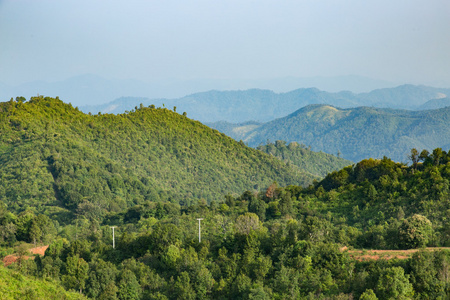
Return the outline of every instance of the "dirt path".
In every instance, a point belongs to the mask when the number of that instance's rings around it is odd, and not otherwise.
[[[394,259],[407,259],[411,257],[414,253],[423,250],[421,249],[395,250],[350,250],[346,247],[342,247],[340,251],[348,251],[349,255],[353,258],[360,261],[368,260],[372,260],[387,259],[385,260]],[[426,251],[433,251],[446,250],[450,250],[450,247],[429,247],[423,249]]]
[[[33,255],[38,254],[42,256],[46,255],[45,254],[45,252],[49,246],[50,245],[45,245],[47,246],[43,246],[29,249],[28,251]],[[19,258],[17,255],[13,254],[11,255],[5,256],[3,259],[4,266],[7,266],[17,261]],[[26,256],[23,258],[28,259],[34,259],[34,256]]]

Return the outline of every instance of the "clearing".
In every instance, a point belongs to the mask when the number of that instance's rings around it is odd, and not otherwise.
[[[431,247],[414,249],[402,250],[350,250],[346,247],[342,247],[340,251],[347,251],[351,257],[359,261],[372,260],[387,259],[385,260],[394,259],[406,259],[410,258],[415,253],[422,250],[427,251],[431,251],[450,250],[450,247]]]

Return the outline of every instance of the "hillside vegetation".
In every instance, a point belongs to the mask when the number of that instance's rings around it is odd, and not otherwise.
[[[74,292],[68,292],[61,286],[57,282],[33,278],[22,274],[16,271],[10,270],[0,266],[0,298],[3,300],[30,299],[51,299],[58,300],[62,299],[71,300],[80,300],[87,299],[84,295]]]
[[[241,139],[251,147],[256,147],[268,140],[272,141],[281,140],[307,145],[314,151],[320,150],[332,154],[341,153],[342,157],[356,162],[366,158],[380,158],[387,156],[397,161],[406,161],[410,149],[414,148],[431,150],[438,147],[447,148],[450,144],[450,107],[435,110],[419,111],[412,111],[362,107],[347,109],[342,109],[326,105],[312,105],[301,109],[285,117],[252,128],[217,124],[210,125],[232,137]]]
[[[227,195],[224,202],[207,204],[201,201],[188,207],[178,207],[149,202],[144,205],[137,205],[118,213],[112,213],[100,223],[81,216],[76,224],[65,226],[51,243],[44,256],[21,266],[12,266],[31,276],[56,280],[68,290],[76,290],[93,299],[360,299],[446,299],[450,293],[450,281],[447,277],[450,263],[450,250],[427,251],[424,247],[450,246],[448,215],[450,208],[450,154],[438,148],[432,152],[411,150],[411,167],[385,158],[380,160],[368,159],[330,174],[324,179],[306,188],[294,185],[283,187],[273,184],[258,193],[246,191],[236,196]],[[377,249],[423,249],[402,260],[364,260],[365,251],[345,251],[346,247]],[[23,228],[25,215],[3,214],[0,219],[2,228]],[[111,225],[116,226],[116,245],[112,248]],[[201,217],[201,243],[198,238],[199,230],[198,217]],[[3,247],[11,241],[2,240]]]
[[[118,115],[105,114],[87,115],[60,100],[42,96],[32,98],[26,102],[21,98],[0,104],[0,200],[16,212],[30,208],[48,214],[59,214],[60,220],[68,216],[67,211],[93,211],[97,214],[120,211],[128,207],[148,201],[168,201],[185,205],[202,198],[209,201],[222,199],[225,194],[238,193],[245,189],[257,190],[276,181],[282,184],[293,184],[308,185],[315,177],[294,166],[289,166],[275,158],[237,142],[227,136],[175,112],[162,108],[137,107],[134,111]]]
[[[312,151],[304,145],[293,142],[289,144],[283,141],[274,141],[276,142],[258,146],[257,149],[261,151],[274,156],[287,163],[295,165],[308,172],[313,174],[317,174],[321,177],[324,177],[331,172],[339,170],[347,166],[352,165],[351,161],[343,159],[333,155],[322,152],[316,152]]]

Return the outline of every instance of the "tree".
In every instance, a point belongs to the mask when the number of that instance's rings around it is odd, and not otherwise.
[[[243,274],[239,274],[235,279],[231,287],[230,295],[230,299],[249,299],[249,293],[250,295],[252,285],[251,284],[251,279],[247,276]]]
[[[116,300],[118,299],[117,296],[118,289],[114,282],[110,282],[105,288],[98,298],[100,300]]]
[[[78,290],[81,294],[85,286],[86,280],[88,277],[89,266],[87,262],[77,254],[77,255],[68,257],[66,263],[66,271],[67,275],[62,276],[62,280],[67,289],[73,289]]]
[[[415,292],[417,293],[417,298],[424,299],[445,299],[445,283],[439,280],[438,275],[438,268],[435,264],[435,256],[434,252],[426,251],[421,251],[413,254],[412,258],[409,261],[409,265],[411,269],[411,283],[413,284]]]
[[[169,246],[166,251],[162,256],[162,259],[166,266],[170,268],[175,270],[177,266],[177,262],[181,257],[180,250],[177,246],[173,245],[169,245]]]
[[[171,245],[179,246],[181,243],[180,239],[181,235],[180,229],[176,225],[172,224],[165,224],[157,223],[153,231],[150,236],[152,244],[151,247],[154,252],[161,254],[166,252],[167,248]]]
[[[412,248],[425,247],[431,238],[433,231],[431,222],[424,216],[416,214],[404,220],[399,229],[399,237],[400,247],[407,249]]]
[[[240,215],[236,220],[235,224],[235,228],[238,233],[245,235],[249,235],[252,230],[257,230],[261,227],[260,223],[259,218],[255,213],[245,213],[244,215]]]
[[[424,149],[425,150],[422,150],[419,156],[419,160],[423,161],[424,162],[429,158],[429,154],[430,154],[428,150]]]
[[[17,229],[16,225],[10,222],[6,224],[1,226],[0,225],[1,238],[3,242],[7,242],[9,246],[12,246],[16,240],[16,235]]]
[[[378,299],[376,295],[372,289],[367,289],[360,297],[359,299],[362,300],[376,300]]]
[[[20,240],[25,241],[29,241],[30,239],[30,235],[29,235],[32,222],[35,217],[34,213],[30,211],[25,211],[20,214],[19,215],[15,223],[17,230],[17,239]]]
[[[250,198],[248,206],[248,211],[257,214],[261,221],[262,219],[262,222],[265,218],[266,208],[266,203],[261,199],[252,195]]]
[[[23,261],[27,258],[28,255],[30,255],[30,250],[29,252],[30,246],[27,244],[22,242],[18,247],[17,245],[16,252],[18,256],[18,260],[19,266],[21,265]]]
[[[214,280],[209,270],[204,266],[199,266],[201,267],[197,267],[194,278],[193,282],[193,286],[199,299],[205,299],[210,293],[214,283]]]
[[[120,279],[118,285],[118,292],[117,292],[119,300],[134,300],[139,299],[140,290],[140,286],[139,283],[136,278],[135,274],[131,271],[127,269],[126,269],[121,272],[121,273],[119,277]]]
[[[411,160],[412,164],[414,170],[415,169],[417,168],[417,164],[419,160],[419,155],[420,157],[418,150],[416,148],[412,148],[411,151],[410,155],[407,157]]]
[[[267,189],[265,194],[266,198],[270,199],[274,198],[275,194],[275,190],[276,190],[278,186],[276,182],[275,182],[271,184]]]
[[[273,282],[272,286],[275,292],[279,295],[281,299],[297,299],[300,293],[299,284],[299,278],[298,273],[295,269],[282,266],[280,270],[276,272],[273,278]]]
[[[434,165],[439,166],[443,157],[444,157],[446,153],[441,149],[443,148],[435,148],[432,153],[431,156],[432,160],[434,164]]]
[[[408,279],[408,275],[404,275],[404,269],[401,267],[392,267],[383,269],[379,277],[376,288],[376,293],[380,299],[386,300],[395,299],[401,300],[402,299],[411,299],[414,294],[413,286]]]
[[[292,216],[294,212],[293,206],[293,202],[291,196],[291,194],[288,190],[287,192],[283,192],[283,193],[280,200],[279,201],[279,209],[282,216],[283,216],[287,215]]]
[[[42,231],[40,227],[37,223],[38,222],[32,222],[29,232],[30,238],[34,244],[34,247],[36,247],[37,240],[38,241],[39,241],[42,235]]]
[[[111,294],[114,289],[111,285],[112,284],[115,286],[116,277],[118,272],[114,264],[110,262],[106,262],[101,259],[91,261],[90,266],[91,271],[88,278],[86,286],[86,295],[92,298],[96,298],[103,294]],[[117,292],[117,286],[114,291]]]
[[[196,298],[196,294],[190,282],[190,278],[188,273],[186,272],[182,272],[178,277],[173,287],[173,292],[176,300],[177,299],[181,299],[192,300]]]

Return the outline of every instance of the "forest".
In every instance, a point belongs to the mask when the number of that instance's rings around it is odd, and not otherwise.
[[[267,140],[275,141],[282,140],[289,142],[295,142],[311,146],[312,150],[335,154],[340,153],[341,157],[356,162],[368,158],[381,158],[385,156],[399,162],[407,162],[407,156],[412,148],[426,149],[430,151],[439,147],[447,147],[450,143],[449,127],[450,117],[450,110],[449,106],[437,109],[415,111],[399,109],[380,108],[365,106],[344,109],[339,107],[325,104],[315,104],[306,106],[284,117],[260,124],[234,124],[223,122],[211,123],[210,126],[237,140],[242,140],[252,147],[258,147],[261,143],[265,144]]]
[[[261,147],[261,151],[249,148],[212,130],[196,125],[197,134],[190,139],[204,145],[205,153],[217,153],[209,148],[211,138],[224,139],[234,148],[233,157],[241,157],[240,163],[245,162],[248,156],[269,162],[259,169],[261,178],[270,172],[270,164],[279,165],[280,176],[236,191],[225,186],[210,198],[195,194],[187,201],[175,191],[172,197],[161,197],[158,190],[145,197],[139,192],[160,184],[155,177],[145,181],[148,175],[135,166],[138,159],[119,152],[149,138],[136,130],[134,140],[127,141],[120,128],[132,129],[142,126],[147,131],[154,130],[152,139],[164,140],[167,133],[158,135],[153,118],[166,116],[166,125],[174,133],[167,145],[183,140],[174,122],[185,120],[182,127],[195,122],[166,109],[144,108],[116,117],[106,115],[94,116],[86,115],[56,99],[40,98],[26,102],[21,99],[1,104],[1,159],[0,256],[16,255],[16,262],[0,269],[0,298],[5,299],[133,299],[447,299],[450,294],[450,238],[450,227],[447,221],[450,210],[450,153],[438,147],[432,151],[411,148],[408,164],[395,162],[389,158],[363,160],[310,179],[309,183],[300,180],[284,181],[281,173],[304,168],[296,159],[309,153],[306,147],[280,141]],[[408,257],[385,259],[358,259],[354,251],[365,253],[371,249],[397,250],[418,249]],[[28,259],[30,247],[49,245],[44,255]],[[98,143],[86,143],[103,137],[116,136],[118,140],[106,139],[109,151]],[[104,190],[90,184],[98,178],[105,178]],[[119,157],[129,163],[128,169],[113,158],[115,148]],[[100,204],[107,192],[114,195],[110,203]],[[80,195],[73,194],[70,184],[76,187]],[[103,126],[99,120],[115,119]],[[101,169],[94,161],[101,161],[106,167]],[[168,176],[177,175],[178,169],[174,168]],[[156,160],[151,166],[168,163]],[[206,181],[205,185],[214,186],[215,181]],[[26,169],[18,168],[22,161]],[[188,189],[189,183],[178,190]],[[115,227],[114,241],[111,227]],[[114,174],[117,186],[111,178]]]

